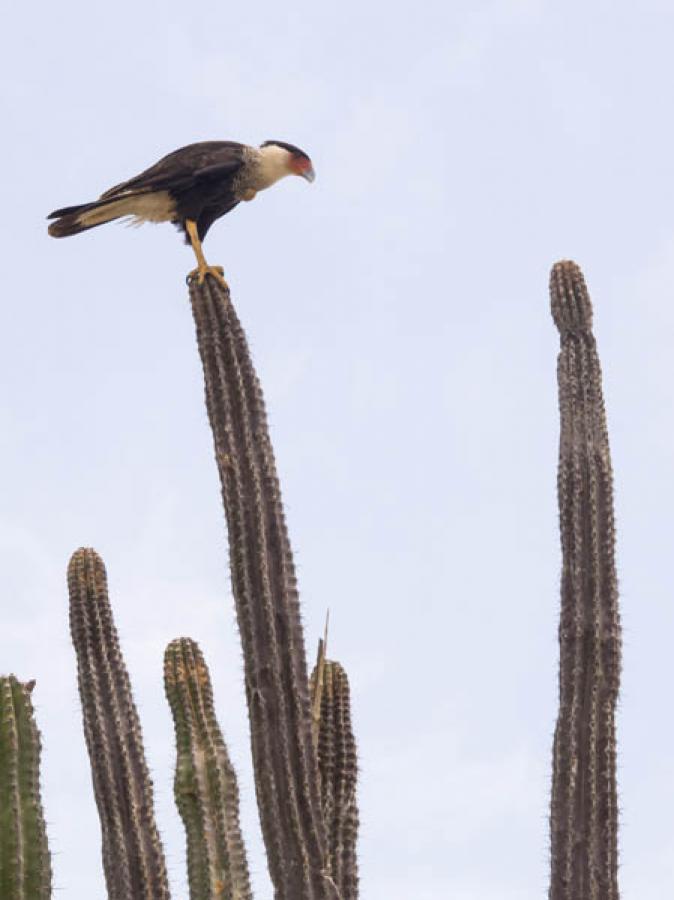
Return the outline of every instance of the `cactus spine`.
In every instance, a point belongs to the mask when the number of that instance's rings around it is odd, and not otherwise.
[[[191,279],[190,296],[205,379],[206,406],[213,434],[229,536],[232,581],[243,651],[257,798],[270,872],[277,900],[326,900],[336,894],[326,869],[326,839],[320,801],[318,768],[311,735],[311,713],[305,652],[294,568],[261,390],[250,356],[246,339],[231,302],[228,290],[209,276],[202,285]]]
[[[327,832],[329,869],[342,900],[356,900],[358,893],[358,873],[356,847],[359,820],[356,795],[357,775],[357,753],[351,722],[349,682],[345,670],[338,662],[323,659],[322,672],[317,665],[311,680],[316,685],[322,674],[322,686],[320,692],[320,715],[318,735],[318,755],[321,780],[321,801]]]
[[[11,675],[0,677],[0,897],[4,900],[47,900],[51,895],[51,866],[39,786],[40,737],[35,722],[31,698],[32,682],[24,684]]]
[[[551,813],[551,873],[550,900],[618,900],[618,864],[615,711],[619,688],[621,645],[614,549],[612,475],[598,355],[592,331],[592,308],[582,274],[576,264],[566,261],[553,266],[550,285],[552,314],[562,339],[558,363],[559,404],[561,419],[558,483],[562,556],[560,643],[559,714],[554,738]]]
[[[163,851],[154,818],[152,785],[146,764],[139,721],[125,664],[122,657],[108,597],[106,571],[101,558],[92,549],[80,549],[72,555],[68,570],[71,633],[78,664],[78,684],[82,707],[84,731],[91,764],[93,785],[101,824],[103,861],[109,900],[168,900],[169,894]]]
[[[202,654],[197,644],[188,638],[179,638],[170,643],[166,649],[164,661],[164,683],[175,726],[177,753],[175,792],[176,803],[186,829],[187,841],[188,876],[191,900],[252,900],[245,850],[239,824],[239,798],[236,776],[215,716],[210,676]]]

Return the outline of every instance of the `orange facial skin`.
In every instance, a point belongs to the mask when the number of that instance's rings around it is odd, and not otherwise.
[[[311,161],[308,157],[297,154],[291,157],[290,166],[291,169],[294,174],[307,178],[309,180],[313,180],[314,172]]]

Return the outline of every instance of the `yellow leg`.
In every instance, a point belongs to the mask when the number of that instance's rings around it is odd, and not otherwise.
[[[186,219],[185,223],[188,236],[197,259],[198,267],[190,272],[188,276],[188,280],[196,276],[199,284],[203,284],[207,274],[209,274],[218,280],[224,287],[228,287],[227,283],[224,278],[224,272],[221,266],[209,266],[206,261],[198,234],[197,226],[194,220]]]

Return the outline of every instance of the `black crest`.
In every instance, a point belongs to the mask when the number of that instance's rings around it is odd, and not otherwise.
[[[296,146],[286,142],[275,140],[267,140],[259,146],[264,147],[274,145],[282,148],[293,154],[304,158],[308,160],[311,158],[306,153]]]

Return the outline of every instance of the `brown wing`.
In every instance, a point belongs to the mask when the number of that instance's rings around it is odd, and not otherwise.
[[[246,146],[237,142],[219,141],[191,144],[172,152],[138,175],[113,187],[102,194],[100,199],[108,199],[128,193],[141,193],[160,190],[186,190],[200,178],[224,178],[234,175],[243,163],[243,154]]]

